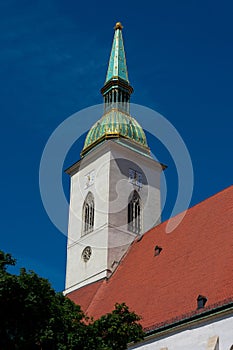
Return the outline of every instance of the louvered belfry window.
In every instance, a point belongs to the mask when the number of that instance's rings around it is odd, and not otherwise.
[[[83,235],[93,231],[94,227],[94,197],[92,193],[90,192],[89,191],[84,202],[83,207]]]
[[[129,198],[128,209],[128,230],[134,233],[139,234],[141,231],[141,206],[141,200],[139,195],[137,191],[135,190]]]

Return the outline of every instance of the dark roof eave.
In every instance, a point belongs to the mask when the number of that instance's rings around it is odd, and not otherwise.
[[[164,322],[163,325],[161,323],[150,327],[144,328],[145,338],[141,341],[137,343],[129,343],[128,346],[132,346],[136,345],[137,346],[146,342],[157,335],[164,333],[175,330],[183,326],[193,324],[194,322],[203,321],[208,318],[213,317],[220,314],[229,312],[233,311],[233,298],[229,298],[217,306],[217,304],[210,306],[207,311],[206,308],[204,312],[200,312],[200,310],[195,310],[192,316],[190,316],[190,313],[182,316],[178,319],[172,321]]]
[[[201,320],[206,318],[229,310],[233,310],[233,298],[229,298],[229,299],[222,301],[224,302],[214,304],[210,306],[207,309],[206,307],[200,310],[200,309],[190,313],[182,315],[181,316],[176,318],[169,321],[166,321],[162,323],[156,324],[153,326],[145,328],[144,331],[145,331],[147,336],[151,335],[165,331],[184,325],[184,324],[192,322]]]

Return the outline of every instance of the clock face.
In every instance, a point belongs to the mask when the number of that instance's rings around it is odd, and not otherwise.
[[[94,170],[85,175],[84,184],[84,189],[88,188],[90,186],[94,183]]]
[[[88,247],[85,247],[82,253],[82,258],[84,262],[86,262],[90,259],[92,252],[92,251],[90,246],[86,246]]]
[[[139,188],[143,187],[142,186],[142,174],[139,172],[133,169],[129,169],[129,182],[133,184],[134,185],[135,185]]]

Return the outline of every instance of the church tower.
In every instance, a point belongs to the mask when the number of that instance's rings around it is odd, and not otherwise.
[[[66,294],[91,283],[111,276],[132,242],[160,222],[161,209],[160,204],[160,177],[163,166],[152,158],[143,129],[130,114],[130,96],[133,90],[129,82],[122,33],[122,25],[118,22],[115,27],[113,43],[105,82],[101,91],[104,101],[104,112],[102,116],[92,127],[86,137],[80,160],[69,168],[66,172],[71,176],[70,204],[67,251]]]

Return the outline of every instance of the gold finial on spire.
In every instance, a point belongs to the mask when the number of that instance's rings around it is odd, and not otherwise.
[[[115,30],[119,29],[122,30],[123,28],[122,24],[120,23],[122,22],[117,22],[114,28]]]

